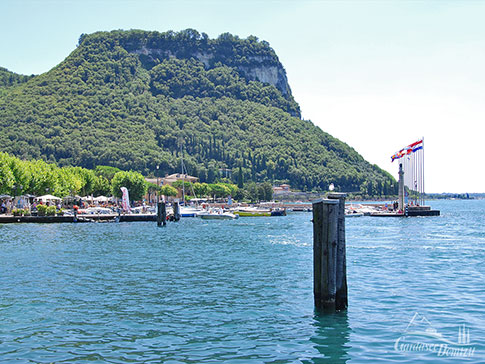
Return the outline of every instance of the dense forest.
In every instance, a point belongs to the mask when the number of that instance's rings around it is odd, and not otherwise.
[[[7,68],[0,67],[0,87],[7,87],[17,85],[27,81],[31,78],[35,76],[33,75],[29,76],[21,75],[17,74],[6,69]]]
[[[65,60],[48,72],[35,76],[21,76],[0,67],[0,150],[23,159],[40,159],[62,166],[77,166],[92,169],[99,165],[113,166],[125,170],[135,170],[145,175],[154,175],[158,165],[160,176],[180,171],[181,150],[189,174],[199,177],[201,182],[213,183],[221,177],[221,171],[239,185],[249,182],[287,182],[294,188],[305,190],[325,190],[333,182],[337,190],[369,192],[373,195],[392,193],[396,182],[388,173],[367,162],[352,148],[324,132],[309,121],[300,119],[299,106],[292,97],[284,69],[270,45],[253,37],[243,39],[226,33],[213,40],[202,33],[189,29],[181,32],[112,31],[81,36],[77,47]]]

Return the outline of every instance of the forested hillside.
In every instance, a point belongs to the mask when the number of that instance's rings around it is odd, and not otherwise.
[[[29,76],[21,75],[17,74],[6,69],[7,68],[0,67],[0,88],[3,87],[7,87],[17,85],[27,81],[31,78],[35,76],[33,75]]]
[[[102,32],[81,36],[77,48],[60,64],[48,72],[34,77],[17,75],[0,68],[0,150],[25,159],[39,158],[65,166],[79,166],[87,168],[103,165],[138,171],[146,175],[154,174],[158,164],[160,176],[180,170],[179,154],[182,146],[188,172],[211,184],[218,178],[221,169],[230,169],[234,183],[241,175],[244,181],[285,181],[302,190],[325,189],[333,182],[339,190],[370,190],[376,194],[389,192],[394,181],[390,175],[365,161],[355,150],[324,132],[309,121],[301,120],[299,107],[291,94],[284,69],[270,45],[253,37],[244,40],[226,33],[213,40],[194,30],[162,33],[137,31]]]

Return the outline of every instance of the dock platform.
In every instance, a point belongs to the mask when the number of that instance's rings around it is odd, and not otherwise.
[[[405,213],[393,212],[374,212],[369,214],[369,216],[378,217],[406,217],[427,216],[440,216],[440,210],[432,210],[430,206],[408,206]]]
[[[101,214],[97,215],[91,214],[87,215],[79,214],[76,219],[73,215],[59,216],[24,216],[0,215],[0,224],[5,223],[74,223],[97,222],[112,222],[117,221],[119,216],[119,222],[151,221],[157,221],[157,214],[128,214],[124,215],[110,214]]]

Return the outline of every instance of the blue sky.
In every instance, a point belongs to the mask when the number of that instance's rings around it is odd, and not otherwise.
[[[483,120],[485,116],[485,1],[319,1],[267,0],[223,1],[65,0],[1,0],[0,7],[0,65],[18,73],[29,74],[46,72],[60,62],[75,48],[80,34],[101,30],[134,29],[165,31],[193,28],[212,37],[227,32],[243,37],[254,35],[269,42],[277,53],[287,72],[290,85],[304,117],[353,147],[367,159],[397,176],[397,163],[391,164],[390,157],[393,152],[425,136],[426,192],[484,192],[485,173],[478,158],[484,133]]]

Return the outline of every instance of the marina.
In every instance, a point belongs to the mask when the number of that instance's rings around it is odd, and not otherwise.
[[[114,214],[93,214],[85,215],[81,214],[76,217],[74,215],[56,216],[24,216],[0,215],[0,224],[5,223],[76,223],[99,222],[139,222],[156,221],[156,214],[124,214],[120,215],[112,213]]]
[[[72,212],[68,215],[58,216],[16,216],[9,214],[0,215],[0,223],[62,223],[107,222],[138,222],[157,221],[157,212],[147,213],[142,212],[127,214],[126,213],[118,214],[111,210],[111,212],[95,213],[86,214],[82,213],[78,214],[76,218]],[[225,213],[233,214],[237,216],[245,218],[250,217],[263,217],[286,216],[290,213],[290,219],[295,213],[312,212],[312,203],[273,203],[271,209],[267,209],[267,203],[259,206],[228,209],[222,209],[222,204],[207,204],[208,209],[198,209],[194,207],[182,207],[180,210],[180,217],[185,218],[195,218],[205,214],[211,209],[220,209]],[[372,202],[362,203],[361,201],[353,202],[346,202],[346,217],[360,217],[364,216],[381,217],[403,217],[426,216],[439,216],[439,211],[433,210],[428,206],[416,207],[408,207],[406,213],[399,213],[395,211],[389,212],[388,207],[390,203],[380,202]],[[166,218],[172,222],[174,213],[170,205],[166,212]]]
[[[310,202],[297,202],[293,203],[277,202],[264,202],[257,204],[233,204],[230,196],[222,203],[205,203],[204,209],[197,204],[182,204],[177,198],[169,207],[165,202],[156,209],[143,201],[143,205],[135,207],[130,205],[128,188],[120,187],[123,192],[120,207],[118,202],[111,206],[107,205],[101,206],[97,205],[84,209],[74,206],[65,213],[69,216],[64,216],[60,202],[64,200],[51,194],[37,197],[31,195],[16,197],[13,203],[23,207],[11,210],[21,214],[7,215],[0,215],[0,222],[9,223],[36,222],[43,223],[66,222],[89,222],[110,221],[117,222],[156,221],[159,226],[165,226],[167,220],[177,221],[181,218],[192,217],[201,217],[205,219],[231,219],[237,217],[253,217],[286,216],[287,211],[296,212],[312,211],[312,206]],[[348,204],[345,209],[345,217],[360,217],[364,215],[380,217],[399,217],[440,216],[440,211],[425,205],[424,178],[424,137],[398,151],[391,157],[392,161],[398,160],[398,200],[392,202],[365,204]],[[183,161],[181,149],[181,201],[185,202],[185,179],[189,178]],[[90,196],[91,203],[114,201],[113,197],[100,196],[95,198]],[[39,216],[32,216],[30,200],[40,203],[36,207]],[[189,181],[194,200],[199,200],[194,191],[192,183]],[[50,217],[45,215],[48,209],[53,209]],[[12,200],[12,196],[4,195],[2,201],[6,199]],[[335,185],[331,184],[329,188],[331,194]],[[117,209],[118,215],[113,216]],[[157,201],[161,198],[157,194]],[[77,197],[82,204],[81,198]],[[164,210],[160,211],[162,205]],[[25,204],[28,208],[24,209]]]

